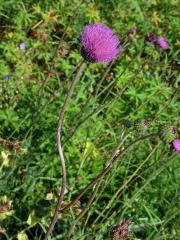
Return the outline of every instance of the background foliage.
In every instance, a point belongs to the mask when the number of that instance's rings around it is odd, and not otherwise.
[[[178,29],[179,25],[178,6],[178,1],[158,0],[147,1],[129,0],[86,1],[74,0],[69,1],[33,0],[24,1],[16,0],[0,0],[0,80],[1,88],[0,101],[1,145],[0,190],[1,194],[0,217],[0,229],[1,239],[16,239],[20,240],[35,239],[41,239],[47,228],[54,210],[59,191],[61,170],[56,150],[55,138],[58,115],[76,68],[81,59],[80,52],[79,36],[82,29],[86,24],[94,22],[102,22],[113,28],[119,36],[124,47],[124,51],[110,69],[102,84],[100,83],[108,66],[97,64],[89,65],[76,88],[66,114],[63,130],[63,145],[67,167],[68,183],[64,204],[68,203],[87,183],[99,173],[122,137],[127,135],[125,145],[142,134],[141,129],[127,128],[123,125],[124,120],[129,120],[133,124],[136,120],[147,119],[151,123],[146,132],[157,131],[159,125],[175,125],[178,130],[179,104],[179,91],[178,60],[179,50]],[[131,229],[132,239],[180,239],[180,233],[178,229],[178,154],[173,154],[170,144],[160,137],[155,137],[139,144],[122,157],[111,173],[106,177],[94,203],[87,214],[78,223],[72,239],[93,239],[98,240],[111,238],[110,234],[113,228],[124,219],[130,219],[133,223]],[[89,198],[91,190],[81,200],[78,205],[66,212],[58,222],[52,239],[66,239],[66,234],[69,227]],[[169,40],[169,48],[166,52],[145,41],[145,37],[153,31]],[[137,33],[132,36],[127,35],[132,26],[137,26]],[[18,47],[21,42],[26,43],[26,49],[22,50]]]

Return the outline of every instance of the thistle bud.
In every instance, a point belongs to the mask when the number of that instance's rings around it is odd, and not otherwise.
[[[171,126],[163,125],[164,126],[160,126],[159,129],[159,135],[161,139],[167,143],[169,143],[173,141],[173,139],[174,141],[177,135],[177,131],[175,127]]]
[[[149,125],[149,122],[145,119],[141,119],[143,120],[137,120],[134,122],[134,126],[137,131],[141,133],[144,133],[147,129]]]
[[[123,124],[126,128],[130,128],[131,127],[131,123],[128,119],[124,119],[126,120],[123,120]]]

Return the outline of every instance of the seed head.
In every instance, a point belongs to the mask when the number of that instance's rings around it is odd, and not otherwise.
[[[125,220],[118,225],[116,227],[112,232],[112,240],[128,240],[130,236],[129,231],[129,226],[131,225],[131,221],[127,220]]]

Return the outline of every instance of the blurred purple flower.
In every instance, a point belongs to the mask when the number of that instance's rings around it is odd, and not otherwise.
[[[21,50],[25,50],[26,49],[26,45],[23,41],[22,43],[20,43],[19,47]]]
[[[168,44],[166,40],[162,37],[158,37],[157,42],[157,44],[160,48],[165,50],[168,49]]]
[[[95,23],[97,24],[91,24],[86,26],[83,30],[81,36],[82,51],[82,55],[87,61],[92,62],[106,63],[111,62],[111,61],[116,59],[121,50],[120,43],[118,38],[113,32],[110,28],[105,25],[100,23]]]
[[[175,127],[173,127],[172,130],[172,134],[176,135],[177,133],[177,131]]]
[[[149,122],[145,119],[143,119],[143,124],[146,126],[150,125],[149,124]]]
[[[164,50],[167,50],[168,48],[168,44],[166,40],[162,37],[158,37],[156,34],[157,33],[151,33],[147,38],[146,36],[146,40],[157,45],[158,47]]]
[[[10,75],[6,75],[5,78],[5,80],[9,81],[10,79]]]
[[[174,148],[176,152],[180,152],[180,140],[178,139],[177,139],[172,142],[173,148]]]
[[[152,33],[147,37],[147,41],[151,42],[152,43],[156,43],[158,39],[157,35],[155,34],[157,33]]]
[[[135,34],[137,32],[137,28],[135,26],[133,27],[129,30],[129,34]]]

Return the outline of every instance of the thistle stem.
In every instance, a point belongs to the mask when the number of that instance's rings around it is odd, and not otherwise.
[[[97,183],[100,179],[104,178],[104,177],[112,168],[115,162],[116,163],[119,159],[119,157],[123,155],[126,152],[133,146],[137,144],[143,140],[157,135],[157,133],[155,132],[141,137],[135,140],[124,149],[125,150],[119,151],[119,146],[116,148],[111,157],[108,165],[103,169],[101,173],[90,182],[86,185],[79,195],[66,206],[60,211],[63,212],[64,212],[73,206],[75,202],[79,200],[86,192],[89,188]]]
[[[56,137],[58,153],[60,161],[62,168],[62,184],[60,194],[58,198],[58,201],[53,217],[46,234],[44,240],[47,240],[49,235],[51,234],[58,219],[61,213],[61,205],[63,200],[66,187],[66,167],[63,153],[62,149],[61,136],[62,122],[63,124],[64,115],[71,97],[75,87],[83,72],[86,66],[86,64],[83,60],[73,81],[72,82],[65,100],[59,115],[58,123],[57,128],[57,133]]]
[[[96,178],[91,181],[79,195],[79,196],[63,209],[62,210],[63,212],[68,209],[78,200],[79,200],[88,189],[90,186],[96,184],[96,186],[86,206],[83,210],[77,217],[73,224],[71,226],[68,232],[67,237],[69,239],[73,232],[74,228],[77,223],[84,215],[89,209],[98,191],[105,176],[109,173],[113,166],[118,160],[120,156],[121,156],[128,151],[131,147],[135,145],[141,141],[157,134],[158,133],[152,133],[141,137],[137,139],[127,146],[124,150],[120,151],[121,141],[120,142],[118,145],[118,147],[114,150],[112,155],[109,161],[107,166]]]

